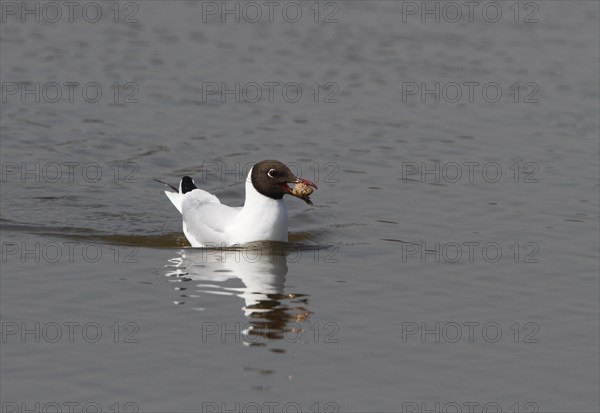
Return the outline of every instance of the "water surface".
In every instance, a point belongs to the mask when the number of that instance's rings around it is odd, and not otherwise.
[[[2,151],[1,397],[4,411],[69,403],[95,403],[105,411],[255,411],[252,406],[277,411],[444,411],[456,405],[463,411],[499,408],[503,411],[598,412],[599,360],[599,157],[599,7],[597,2],[532,2],[516,18],[510,3],[499,3],[503,15],[493,23],[479,15],[453,22],[450,13],[424,22],[402,2],[338,2],[321,5],[316,24],[313,6],[301,4],[302,16],[296,24],[279,15],[253,23],[247,14],[224,22],[201,2],[155,2],[121,3],[117,20],[107,5],[98,23],[64,16],[55,23],[6,15],[1,27]],[[263,243],[247,249],[193,250],[182,235],[180,217],[153,178],[175,183],[186,173],[228,205],[242,205],[245,172],[255,161],[276,157],[319,186],[311,206],[288,198],[291,246]],[[52,81],[60,85],[63,97],[54,102]],[[65,83],[78,82],[71,100]]]

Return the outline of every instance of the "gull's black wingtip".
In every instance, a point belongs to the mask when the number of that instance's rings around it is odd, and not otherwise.
[[[181,181],[181,193],[184,194],[193,190],[198,188],[197,187],[192,178],[188,176],[184,176]]]

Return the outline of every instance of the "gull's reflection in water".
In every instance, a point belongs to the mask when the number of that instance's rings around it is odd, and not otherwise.
[[[285,293],[285,281],[288,270],[287,257],[291,250],[289,244],[272,242],[248,243],[243,248],[209,249],[187,249],[180,251],[180,256],[171,259],[166,276],[175,282],[188,281],[194,285],[195,291],[183,295],[189,299],[198,300],[199,305],[204,294],[212,294],[241,297],[244,301],[243,312],[249,321],[242,332],[245,338],[245,345],[265,346],[265,341],[272,341],[295,337],[301,334],[302,323],[309,320],[311,313],[308,309],[308,297],[304,294]],[[296,250],[293,254],[301,252]]]

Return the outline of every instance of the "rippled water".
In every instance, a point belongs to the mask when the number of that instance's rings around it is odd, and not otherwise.
[[[3,2],[1,34],[1,211],[2,237],[0,389],[3,411],[43,410],[56,401],[66,411],[70,403],[95,404],[104,411],[273,411],[456,411],[568,411],[599,411],[599,107],[599,7],[597,2],[483,2],[474,7],[472,22],[463,3],[460,20],[452,7],[433,2],[377,2],[281,3],[271,17],[262,3],[154,2],[95,3],[75,9],[72,23],[65,5],[59,18],[43,3],[22,21],[21,2]],[[181,231],[180,217],[153,178],[175,184],[184,173],[229,205],[242,205],[245,173],[255,161],[275,157],[318,185],[313,207],[289,198],[290,244],[262,243],[227,250],[191,249]],[[253,6],[261,9],[263,17],[254,23]],[[103,17],[92,23],[97,6]],[[221,16],[225,6],[235,14]]]

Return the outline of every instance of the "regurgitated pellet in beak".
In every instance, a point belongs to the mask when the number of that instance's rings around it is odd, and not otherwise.
[[[295,183],[294,187],[291,194],[294,196],[303,200],[309,205],[313,205],[312,201],[310,200],[310,196],[314,191],[313,187],[316,188],[315,184],[307,180],[301,180],[299,179],[297,183]]]

